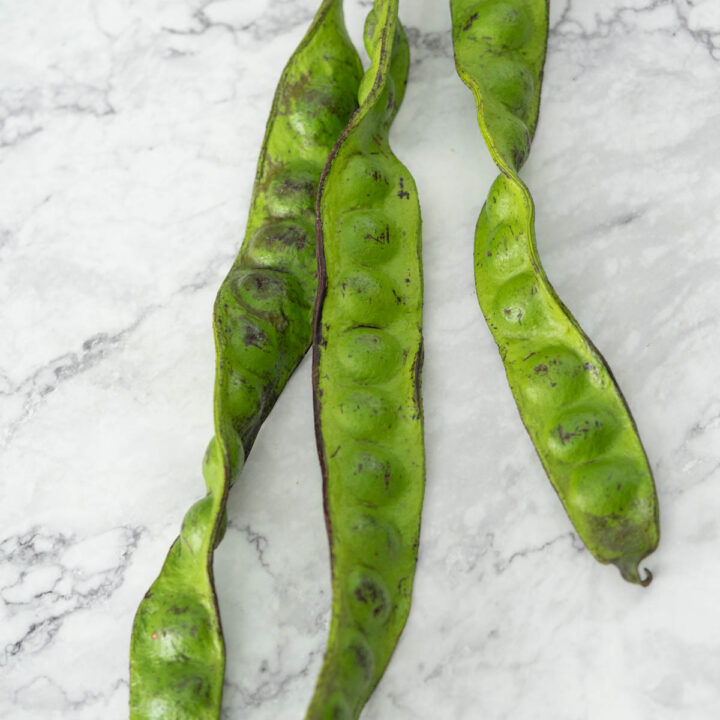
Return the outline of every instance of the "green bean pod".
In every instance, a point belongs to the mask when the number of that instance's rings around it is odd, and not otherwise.
[[[331,150],[355,109],[362,67],[356,51],[345,32],[342,0],[324,0],[306,35],[284,69],[274,99],[259,160],[244,243],[237,258],[219,290],[214,308],[216,363],[214,398],[214,433],[202,466],[208,494],[192,506],[159,574],[140,605],[133,626],[130,657],[130,720],[209,720],[219,718],[225,661],[223,637],[213,579],[213,552],[223,536],[228,491],[240,471],[260,427],[311,342],[313,309],[317,286],[314,221],[317,186]]]
[[[345,720],[357,718],[388,663],[408,616],[417,554],[424,483],[424,454],[420,378],[422,359],[422,276],[420,238],[421,219],[416,187],[410,172],[393,154],[387,139],[391,124],[404,94],[409,63],[409,45],[397,18],[398,0],[377,0],[365,26],[365,43],[372,62],[361,83],[360,107],[342,135],[325,170],[318,199],[318,254],[320,271],[313,346],[313,371],[316,435],[324,482],[325,512],[331,552],[333,602],[328,644],[316,690],[306,717],[310,720]]]
[[[545,469],[580,537],[598,562],[616,564],[625,580],[646,585],[653,578],[649,572],[641,579],[638,563],[655,549],[659,540],[658,505],[651,470],[628,406],[605,360],[555,293],[540,263],[535,242],[533,200],[517,173],[527,157],[537,122],[548,29],[547,0],[451,0],[454,51],[457,72],[475,95],[481,132],[501,173],[492,186],[476,226],[474,256],[476,288],[480,306],[498,346],[518,409]]]

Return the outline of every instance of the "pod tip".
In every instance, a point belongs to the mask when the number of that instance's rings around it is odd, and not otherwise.
[[[650,570],[646,568],[643,568],[644,576],[641,576],[639,565],[639,560],[634,558],[620,558],[614,563],[618,568],[623,578],[628,582],[646,587],[652,582],[653,576]]]

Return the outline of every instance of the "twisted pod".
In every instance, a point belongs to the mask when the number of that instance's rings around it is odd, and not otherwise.
[[[492,186],[476,226],[474,255],[476,290],[482,311],[497,344],[518,409],[545,469],[580,537],[599,562],[616,564],[626,581],[648,584],[652,574],[641,579],[637,565],[656,548],[659,537],[657,499],[652,474],[632,416],[605,360],[555,293],[542,268],[535,245],[533,200],[517,173],[527,157],[537,121],[548,28],[547,0],[451,0],[455,60],[458,74],[475,95],[481,131],[500,174]]]
[[[317,283],[314,229],[314,214],[317,186],[328,155],[355,108],[362,66],[345,30],[341,0],[324,0],[309,30],[284,69],[274,99],[259,160],[244,243],[237,258],[218,293],[214,309],[216,364],[214,399],[215,436],[210,443],[202,466],[208,494],[192,506],[159,574],[140,605],[134,621],[130,658],[130,720],[211,720],[219,718],[225,659],[223,638],[213,580],[213,551],[223,536],[227,492],[240,471],[260,427],[289,378],[309,347],[312,334],[312,315]]]
[[[318,253],[320,272],[313,347],[313,370],[316,434],[324,481],[325,508],[332,567],[332,614],[327,649],[315,693],[306,717],[310,720],[346,720],[357,718],[388,663],[408,616],[416,561],[424,483],[424,457],[420,378],[422,359],[422,282],[419,204],[414,179],[389,148],[388,133],[405,91],[410,51],[397,17],[398,0],[376,0],[365,27],[365,43],[372,61],[359,90],[360,107],[339,139],[322,177],[318,201]]]

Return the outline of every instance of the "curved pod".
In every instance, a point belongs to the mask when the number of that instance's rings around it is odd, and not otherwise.
[[[451,0],[456,71],[475,95],[481,131],[501,174],[492,186],[477,223],[474,252],[476,289],[479,303],[502,356],[510,386],[523,420],[545,469],[580,537],[599,562],[616,564],[626,581],[647,584],[652,579],[649,570],[643,580],[638,569],[639,562],[656,548],[659,537],[657,498],[651,470],[628,406],[604,359],[554,292],[542,268],[535,245],[533,200],[517,173],[527,157],[537,121],[548,28],[547,0]]]
[[[227,494],[251,448],[259,428],[309,346],[312,334],[312,315],[317,283],[314,229],[315,197],[322,170],[336,140],[357,106],[357,93],[362,70],[358,56],[346,33],[341,0],[324,0],[306,35],[284,69],[274,99],[259,160],[244,243],[237,258],[219,290],[214,309],[216,364],[214,399],[215,434],[207,451],[203,469],[208,494],[186,513],[180,535],[171,548],[160,573],[143,600],[134,619],[130,658],[130,720],[213,720],[219,718],[225,659],[224,646],[212,571],[213,552],[223,535]]]

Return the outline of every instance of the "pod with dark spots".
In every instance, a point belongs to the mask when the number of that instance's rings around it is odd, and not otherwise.
[[[541,406],[544,411],[553,407],[560,408],[583,393],[587,378],[585,365],[581,357],[564,345],[551,345],[532,352],[516,362],[513,368],[507,371],[518,377],[515,383],[524,400]]]
[[[241,308],[241,314],[250,314],[270,324],[280,335],[288,333],[300,325],[307,310],[305,304],[307,297],[297,280],[291,275],[285,272],[266,268],[254,269],[238,269],[232,273],[232,302]]]
[[[396,253],[402,242],[401,234],[397,232],[392,220],[382,210],[369,213],[362,208],[354,212],[343,213],[339,218],[337,227],[338,241],[348,259],[357,264],[377,267],[390,260]]]
[[[257,376],[267,381],[275,374],[275,367],[272,361],[276,356],[281,335],[271,323],[259,317],[240,312],[231,317],[231,322],[225,325],[233,325],[234,331],[228,334],[226,339],[229,352],[246,368]]]
[[[356,103],[343,92],[342,88],[352,85],[356,82],[352,68],[346,68],[331,77],[324,73],[316,73],[310,80],[310,85],[304,89],[305,104],[292,110],[288,116],[289,123],[297,133],[309,138],[314,144],[327,145],[337,139],[354,109]]]
[[[483,48],[488,47],[496,53],[520,48],[533,37],[533,17],[520,2],[475,2],[465,4],[462,9],[464,14],[459,13],[453,17],[453,35],[465,43],[476,43]]]
[[[642,578],[637,567],[646,553],[647,540],[644,528],[647,515],[653,511],[653,498],[648,498],[645,486],[653,477],[630,456],[610,453],[604,459],[575,467],[570,476],[567,491],[567,503],[574,508],[574,522],[582,534],[598,535],[603,541],[597,545],[602,562],[615,563],[626,580],[646,585],[653,579],[648,570]]]
[[[375,663],[372,649],[363,632],[351,631],[343,636],[339,649],[338,656],[338,680],[342,687],[347,688],[350,694],[357,694],[365,692],[372,685],[375,673]]]
[[[389,128],[405,91],[409,54],[407,41],[397,19],[398,0],[377,0],[365,26],[365,43],[372,63],[359,90],[360,106],[343,133],[325,169],[318,194],[318,235],[319,285],[313,344],[313,370],[316,434],[324,482],[325,505],[331,553],[333,600],[329,637],[323,665],[307,715],[308,720],[337,717],[356,720],[389,661],[409,613],[412,582],[416,563],[424,480],[424,456],[420,383],[422,335],[422,278],[420,244],[420,216],[417,192],[412,176],[391,151],[388,141]]]
[[[219,700],[210,677],[222,671],[222,667],[200,663],[186,662],[178,663],[161,661],[148,665],[148,673],[144,686],[147,692],[137,700],[133,707],[133,711],[138,717],[180,720],[191,720],[213,716],[214,709]]]
[[[549,452],[558,460],[569,462],[584,461],[588,458],[603,457],[610,448],[619,431],[619,424],[613,414],[600,406],[569,407],[551,419],[549,426],[547,442]]]
[[[294,275],[301,286],[301,292],[304,297],[312,296],[316,283],[315,232],[313,224],[297,217],[292,220],[282,220],[265,223],[247,240],[242,249],[243,267],[268,268]],[[302,271],[301,275],[296,272],[299,267]]]
[[[321,173],[340,132],[355,111],[362,66],[345,29],[341,0],[323,0],[311,27],[285,67],[277,89],[260,156],[243,247],[217,295],[213,316],[216,356],[214,403],[214,435],[202,466],[208,495],[192,506],[158,576],[138,609],[133,626],[130,659],[130,720],[217,720],[220,715],[225,653],[212,572],[214,549],[222,538],[227,521],[226,506],[228,492],[239,473],[259,429],[286,382],[307,351],[312,337],[312,312],[317,286],[314,227],[315,196]]]
[[[520,414],[548,475],[584,543],[599,562],[616,564],[625,579],[644,584],[637,564],[657,547],[659,536],[657,499],[651,470],[630,411],[604,359],[557,296],[541,266],[535,243],[533,200],[518,174],[527,156],[537,122],[548,26],[547,0],[507,0],[489,3],[478,0],[451,0],[455,61],[459,75],[475,95],[480,127],[493,159],[501,173],[492,185],[477,224],[475,236],[475,277],[478,300],[499,349]]]
[[[317,168],[310,165],[299,165],[284,168],[273,175],[269,182],[266,192],[266,208],[271,217],[284,218],[302,217],[304,215],[312,216],[314,208],[314,200],[318,181]]]
[[[356,154],[346,161],[346,167],[337,189],[337,202],[347,210],[377,206],[378,202],[390,193],[390,181],[381,163],[375,157],[367,157],[361,154]]]
[[[542,330],[547,323],[547,316],[545,312],[545,306],[539,290],[537,279],[533,273],[524,272],[517,274],[510,278],[498,288],[494,307],[493,320],[501,334],[522,336]]]
[[[488,133],[493,139],[494,148],[499,157],[506,159],[507,163],[519,168],[523,165],[528,156],[532,139],[531,131],[524,119],[533,112],[532,99],[527,99],[527,102],[522,104],[523,109],[522,116],[515,113],[498,99],[492,97],[485,102],[483,116],[483,121]]]
[[[346,592],[348,593],[350,612],[353,618],[362,629],[368,630],[380,627],[389,619],[392,608],[392,604],[390,592],[385,581],[378,572],[365,568],[358,568],[350,573],[347,580]]]
[[[401,462],[393,453],[383,446],[369,443],[349,443],[342,459],[343,465],[348,471],[344,473],[342,481],[348,492],[361,502],[374,507],[385,506],[390,500],[401,495],[405,485],[405,478]]]

